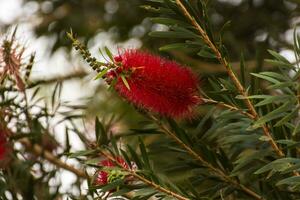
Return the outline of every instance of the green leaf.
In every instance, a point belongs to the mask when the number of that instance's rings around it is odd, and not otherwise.
[[[124,184],[124,180],[118,180],[111,183],[108,183],[108,184],[102,187],[101,188],[101,192],[106,192],[116,188],[119,187]]]
[[[113,56],[110,50],[105,46],[104,48],[107,55],[113,63],[114,60]]]
[[[214,91],[218,92],[222,90],[221,89],[219,85],[216,83],[218,83],[214,78],[214,80],[210,78],[208,78],[208,80]],[[226,95],[220,93],[220,95],[225,101],[226,102],[231,102],[231,99]]]
[[[95,119],[95,132],[97,144],[101,145],[109,143],[108,142],[108,138],[105,130],[103,125],[99,120],[97,116]]]
[[[206,58],[216,58],[215,54],[210,51],[211,50],[206,49],[202,49],[201,51],[197,53],[198,56]]]
[[[278,140],[276,141],[277,143],[287,145],[288,150],[289,149],[296,148],[300,146],[300,142],[292,141],[294,140],[290,140],[286,139],[288,140]]]
[[[108,72],[109,68],[107,68],[103,70],[95,76],[94,80],[96,80],[101,78]]]
[[[285,81],[290,81],[291,79],[283,74],[281,74],[274,72],[260,72],[261,75],[263,75],[275,78],[275,79]]]
[[[158,49],[161,51],[167,51],[177,49],[182,49],[189,48],[190,45],[189,45],[185,43],[173,43],[175,44],[171,44],[163,46]]]
[[[115,136],[114,136],[111,134],[110,133],[111,139],[111,144],[113,148],[115,154],[120,155],[119,149],[117,143]]]
[[[288,158],[284,158],[278,159],[269,163],[263,167],[254,172],[256,174],[261,174],[266,172],[272,170],[275,172],[281,172],[289,168],[289,166],[290,168],[292,163],[295,164],[300,162],[300,159],[287,157]]]
[[[145,145],[144,144],[142,140],[141,139],[140,137],[139,139],[139,145],[141,153],[142,158],[144,163],[147,170],[150,170],[151,168],[148,156]]]
[[[127,89],[130,90],[130,87],[125,77],[126,76],[122,74],[120,75],[123,82]]]
[[[294,119],[295,116],[297,116],[299,110],[297,109],[299,108],[295,108],[292,112],[289,113],[275,124],[274,127],[282,126],[283,125],[287,122],[293,119]]]
[[[239,154],[238,159],[233,163],[236,164],[236,165],[233,170],[231,174],[233,176],[237,175],[239,174],[241,169],[248,166],[250,167],[252,161],[259,160],[268,155],[272,153],[272,152],[266,150],[260,151],[251,149],[247,149]],[[253,167],[255,167],[254,165]]]
[[[289,81],[291,82],[282,82],[272,85],[268,86],[267,89],[282,89],[290,87],[295,88],[297,85],[297,83],[293,82]],[[293,94],[292,92],[289,93]]]
[[[90,159],[84,162],[86,163],[83,164],[88,165],[94,167],[99,167],[100,158],[93,158],[95,159]]]
[[[55,99],[60,99],[61,94],[62,90],[62,87],[63,85],[61,81],[60,81],[56,83],[54,90],[52,94],[51,101],[51,105],[54,110],[55,103],[58,101]]]
[[[271,95],[256,95],[246,96],[246,97],[242,95],[238,95],[234,98],[241,99],[263,99],[268,98],[273,96]]]
[[[284,67],[292,69],[295,67],[291,64],[286,63],[276,60],[265,59],[266,62],[271,64],[275,66],[282,67]]]
[[[278,53],[274,51],[270,50],[268,50],[269,53],[278,60],[283,62],[284,63],[290,64],[290,62],[284,57]]]
[[[300,131],[300,123],[299,120],[293,130],[292,135],[293,137],[297,135]]]
[[[284,185],[284,184],[287,185],[299,185],[300,183],[300,176],[294,176],[292,177],[286,178],[280,181],[276,184],[277,186]]]
[[[257,141],[259,137],[258,135],[252,134],[250,135],[235,135],[227,136],[226,138],[222,138],[223,141],[224,139],[223,144],[225,144],[243,142],[248,141],[246,142],[253,141]]]
[[[285,102],[289,99],[292,98],[288,95],[281,95],[277,96],[269,96],[263,100],[256,104],[254,105],[257,107],[272,103],[279,102]]]
[[[143,166],[141,160],[140,160],[138,155],[136,153],[132,148],[132,146],[131,148],[128,144],[127,146],[128,150],[131,156],[138,167],[139,169],[143,169]]]
[[[192,142],[189,136],[185,131],[185,130],[178,126],[178,125],[175,120],[171,119],[168,119],[168,124],[169,122],[170,126],[175,133],[177,137],[181,140],[186,144],[190,144],[191,146]]]
[[[279,81],[278,80],[268,76],[262,74],[252,73],[250,74],[252,75],[265,80],[269,82],[277,84],[275,83],[279,83]]]
[[[285,103],[275,110],[274,110],[271,112],[270,112],[264,116],[260,118],[254,123],[252,127],[254,128],[258,128],[259,127],[267,122],[268,122],[274,119],[284,116],[287,111],[292,107],[291,102],[288,101]]]
[[[67,154],[69,158],[74,158],[82,156],[87,156],[92,154],[96,152],[96,150],[81,150],[83,151],[78,151],[73,153],[69,153]]]

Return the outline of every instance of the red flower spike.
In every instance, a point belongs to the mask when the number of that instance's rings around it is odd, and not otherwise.
[[[107,159],[108,160],[104,160],[100,162],[100,165],[106,167],[114,167],[115,165],[112,161]]]
[[[123,158],[119,157],[116,158],[116,159],[119,164],[121,164],[122,167],[127,169],[130,167],[128,165]]]
[[[95,185],[104,185],[108,183],[108,175],[109,175],[107,171],[100,170],[96,172],[96,176],[94,182]],[[107,167],[111,168],[116,166],[116,164],[112,161],[108,159],[104,160],[102,160],[99,164],[100,166]],[[128,169],[129,167],[125,161],[122,157],[116,157],[116,161],[124,168]]]
[[[117,77],[117,82],[114,87],[118,93],[130,102],[137,106],[162,115],[173,118],[183,118],[191,116],[193,107],[202,102],[197,92],[197,87],[198,81],[197,77],[191,70],[176,63],[154,55],[136,50],[128,50],[114,58],[122,63],[122,73],[126,75],[126,79],[129,85],[130,90],[125,86],[124,82],[120,76]]]
[[[95,180],[95,184],[98,185],[104,185],[108,183],[108,173],[104,171],[99,171],[96,176]]]
[[[106,159],[107,160],[102,160],[100,163],[101,166],[108,167],[115,167],[116,165],[113,161]],[[127,164],[123,158],[121,157],[116,157],[116,161],[123,167],[128,169],[129,168]]]
[[[114,59],[115,62],[122,62],[122,58],[119,54],[119,56],[115,56]]]

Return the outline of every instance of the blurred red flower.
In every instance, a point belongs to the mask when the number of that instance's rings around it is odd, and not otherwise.
[[[4,128],[3,130],[0,126],[0,168],[6,168],[10,163],[12,159],[12,157],[10,156],[12,152],[12,147],[10,143],[8,142],[7,137],[7,133]]]
[[[3,160],[5,158],[6,150],[6,137],[5,137],[3,132],[0,131],[0,160]]]

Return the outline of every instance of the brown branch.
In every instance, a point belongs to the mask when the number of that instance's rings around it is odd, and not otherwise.
[[[31,88],[36,86],[40,84],[52,84],[52,83],[64,81],[73,79],[78,78],[82,78],[86,76],[87,74],[88,73],[82,70],[80,71],[76,71],[66,75],[60,76],[56,76],[52,78],[44,79],[34,80],[28,84],[27,88]]]
[[[228,75],[241,95],[244,97],[244,101],[248,109],[250,114],[254,116],[254,120],[259,118],[259,116],[252,103],[248,97],[248,95],[244,88],[234,73],[230,65],[227,60],[223,57],[221,53],[216,46],[215,46],[206,33],[193,17],[190,14],[185,7],[181,1],[182,0],[176,0],[176,3],[182,12],[185,16],[199,33],[203,40],[210,48],[214,53],[221,64],[224,65]],[[268,140],[270,144],[276,153],[279,157],[284,157],[285,155],[274,140],[267,126],[268,125],[262,125],[262,127],[264,134],[270,140]],[[299,175],[298,172],[297,175]]]
[[[37,144],[32,144],[27,138],[23,139],[25,138],[19,140],[20,143],[25,146],[27,150],[31,152],[37,156],[40,156],[44,158],[50,162],[51,163],[61,168],[69,171],[82,178],[87,178],[87,176],[85,172],[75,168],[73,166],[69,165],[57,158],[50,152],[46,150],[44,150],[41,146]]]
[[[231,184],[245,192],[247,194],[255,198],[256,199],[261,200],[264,198],[250,189],[246,187],[227,175],[226,173],[219,169],[215,167],[208,162],[197,153],[193,150],[187,145],[178,138],[175,133],[174,133],[165,125],[161,123],[158,119],[153,116],[148,116],[151,117],[154,122],[169,136],[176,141],[178,145],[182,146],[187,152],[197,160],[201,162],[203,166],[207,167],[208,168],[219,176],[222,180]]]

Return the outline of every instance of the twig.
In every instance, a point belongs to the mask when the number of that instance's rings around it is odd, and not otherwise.
[[[248,97],[248,95],[244,88],[234,73],[230,65],[227,60],[223,57],[221,53],[218,49],[212,42],[209,37],[206,33],[193,17],[190,14],[185,7],[181,1],[182,0],[176,0],[176,3],[182,12],[185,16],[191,23],[196,29],[199,33],[203,40],[210,48],[213,51],[220,63],[224,65],[226,69],[227,73],[232,81],[239,92],[244,97],[244,101],[250,113],[250,114],[254,116],[254,120],[259,118],[259,116],[252,103]],[[264,134],[270,140],[268,140],[270,144],[276,153],[279,157],[284,157],[285,155],[274,140],[267,126],[266,125],[262,125],[262,127]],[[298,172],[297,175],[299,175]]]
[[[52,84],[52,83],[65,81],[78,78],[81,78],[87,75],[87,72],[83,71],[78,71],[62,76],[58,76],[46,79],[33,80],[32,82],[28,84],[27,88],[32,88],[38,85],[43,84]]]
[[[27,138],[24,138],[19,140],[19,142],[26,147],[26,149],[30,151],[36,155],[36,156],[40,156],[44,158],[53,164],[59,167],[74,173],[76,175],[82,178],[87,178],[87,176],[85,172],[75,168],[74,167],[63,162],[59,159],[56,158],[52,153],[48,151],[43,149],[40,145],[36,144],[32,144]]]
[[[237,111],[246,116],[252,119],[255,119],[255,117],[251,114],[240,109],[234,106],[227,104],[223,102],[219,102],[212,99],[207,99],[203,98],[201,99],[205,102],[203,103],[212,104],[216,104],[216,106],[217,106],[231,110]]]

